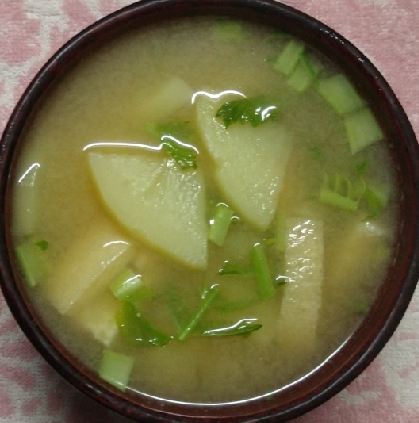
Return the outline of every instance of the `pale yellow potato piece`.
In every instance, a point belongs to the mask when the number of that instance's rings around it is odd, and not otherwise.
[[[113,295],[109,289],[107,289],[103,292],[99,293],[93,300],[90,298],[82,302],[72,309],[70,314],[79,328],[86,331],[92,335],[94,339],[106,346],[109,346],[112,342],[117,334],[118,328],[116,321],[116,316],[121,304]]]
[[[135,255],[135,250],[131,242],[110,222],[104,220],[96,223],[63,254],[51,273],[45,285],[45,294],[49,301],[60,313],[65,314],[76,304],[81,300],[86,301],[93,298],[104,286],[108,286],[112,279],[125,268]]]
[[[180,170],[173,160],[167,159],[158,153],[128,155],[120,154],[104,154],[91,152],[89,156],[90,169],[99,192],[105,204],[120,224],[127,229],[132,236],[149,244],[165,254],[186,265],[196,268],[205,268],[207,263],[207,224],[205,218],[205,200],[204,179],[200,170]]]
[[[39,198],[40,192],[39,179],[44,153],[36,144],[32,149],[24,150],[18,166],[16,181],[13,192],[13,233],[18,236],[26,236],[33,235],[38,223]]]
[[[166,119],[183,107],[191,105],[194,92],[193,90],[185,81],[178,77],[174,77],[162,82],[158,89],[154,93],[150,93],[150,95],[146,96],[149,100],[145,102],[141,99],[142,102],[140,108],[142,112],[138,114],[143,122],[154,122]]]
[[[287,234],[286,238],[285,257],[287,282],[284,287],[284,291],[279,322],[279,334],[281,342],[295,354],[309,354],[314,350],[316,343],[316,335],[318,318],[322,300],[322,287],[324,276],[324,253],[323,222],[318,220],[312,220],[297,218],[287,218],[285,225]]]
[[[216,100],[204,95],[198,95],[196,102],[198,126],[205,144],[215,163],[215,169],[217,184],[229,203],[242,217],[255,226],[263,230],[268,227],[274,216],[277,207],[278,197],[282,189],[284,177],[291,150],[291,138],[285,129],[277,123],[267,122],[258,127],[253,127],[249,125],[234,124],[225,129],[222,120],[215,117],[217,110],[226,100]]]
[[[342,234],[338,244],[331,251],[331,258],[327,271],[327,276],[334,285],[340,284],[343,288],[347,285],[353,285],[353,281],[359,278],[365,277],[365,275],[371,265],[371,261],[375,256],[369,252],[376,251],[378,257],[382,249],[386,244],[385,239],[391,239],[389,232],[378,224],[374,222],[365,221],[356,224],[349,230]],[[366,261],[365,257],[371,257]]]

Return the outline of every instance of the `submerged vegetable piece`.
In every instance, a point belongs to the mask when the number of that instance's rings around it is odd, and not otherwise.
[[[228,20],[223,20],[216,22],[213,26],[213,32],[214,36],[218,38],[222,38],[228,40],[237,40],[243,38],[243,27],[241,23],[236,21]]]
[[[126,300],[127,301],[134,302],[154,298],[155,294],[152,288],[144,284],[141,275],[134,273],[131,269],[127,269],[122,273],[114,280],[110,286],[110,288],[113,294],[118,300],[122,301]]]
[[[212,286],[204,290],[201,296],[201,303],[197,311],[189,320],[185,327],[181,329],[176,338],[180,341],[184,341],[191,333],[196,327],[209,307],[213,304],[219,293],[219,289],[218,285],[212,285]]]
[[[233,211],[226,205],[222,203],[217,204],[214,218],[211,223],[208,236],[209,240],[215,244],[220,247],[224,244],[224,241],[228,231],[233,215]]]
[[[267,229],[274,216],[278,201],[278,196],[282,189],[284,177],[291,150],[291,138],[285,129],[280,125],[273,123],[269,123],[256,128],[249,126],[235,125],[227,130],[215,115],[221,101],[214,100],[204,94],[197,98],[197,123],[204,142],[215,164],[216,182],[231,206],[246,220],[260,229]]]
[[[132,303],[124,301],[116,317],[117,324],[123,336],[128,342],[144,346],[163,346],[167,344],[171,341],[172,337],[156,328],[152,324],[149,320],[144,317]]]
[[[155,136],[161,141],[163,149],[173,158],[181,169],[196,168],[197,166],[196,160],[197,154],[196,148],[191,145],[187,144],[187,142],[191,137],[191,132],[190,123],[186,121],[170,122],[160,124],[148,125],[145,129]]]
[[[233,336],[250,334],[252,332],[260,329],[262,326],[261,324],[255,323],[255,319],[242,319],[237,322],[233,324],[229,325],[222,326],[209,329],[205,329],[202,333],[203,336],[212,336],[216,337],[221,336]]]
[[[90,152],[89,157],[90,170],[99,192],[105,204],[120,224],[127,229],[132,236],[144,241],[165,254],[188,266],[196,268],[205,268],[207,261],[207,225],[205,217],[205,193],[203,177],[199,169],[186,171],[180,170],[172,160],[167,160],[155,152],[132,155],[126,154],[105,154]]]
[[[15,217],[13,224],[12,230],[15,235],[22,236],[30,236],[34,234],[38,221],[38,215],[40,196],[39,180],[41,171],[41,165],[44,154],[38,146],[34,146],[30,152],[24,151],[17,169],[17,179],[13,191],[13,198],[14,204],[13,209],[13,213]]]
[[[219,275],[253,275],[253,270],[242,265],[232,262],[226,261],[222,269],[221,268],[218,272]]]
[[[134,363],[134,358],[126,355],[109,350],[104,350],[98,373],[101,378],[112,385],[124,392],[128,384]]]
[[[289,77],[287,81],[288,85],[296,91],[300,93],[305,92],[312,82],[318,84],[319,81],[317,76],[318,70],[311,62],[309,58],[304,54],[302,54],[294,70]]]
[[[258,283],[259,296],[262,300],[267,299],[271,297],[275,294],[275,287],[271,276],[269,267],[264,249],[262,244],[256,244],[252,249],[251,253],[251,257],[255,275]]]
[[[295,68],[299,60],[305,49],[305,45],[301,42],[293,39],[288,42],[274,64],[274,69],[286,75],[290,75]]]
[[[29,286],[34,287],[39,283],[44,282],[48,278],[49,270],[48,262],[45,250],[42,246],[37,244],[41,243],[31,240],[19,245],[16,249],[16,254],[23,272],[25,281]]]
[[[231,125],[235,123],[243,124],[250,123],[252,127],[257,127],[270,120],[274,120],[278,113],[278,107],[270,102],[262,96],[258,97],[250,98],[242,98],[224,103],[217,111],[215,116],[222,119],[226,129]]]
[[[322,298],[322,287],[324,275],[323,265],[324,261],[324,248],[323,221],[295,218],[287,218],[286,223],[287,239],[285,253],[286,270],[285,275],[288,282],[283,288],[283,297],[278,329],[282,342],[294,353],[314,351],[316,340],[316,330]]]
[[[109,346],[116,337],[118,329],[116,322],[116,316],[120,306],[119,302],[107,289],[98,294],[92,299],[89,298],[85,301],[80,301],[77,306],[72,308],[69,314],[74,320],[78,327],[90,333],[93,337],[95,339],[104,345]]]
[[[359,298],[362,285],[355,284],[355,280],[363,280],[363,286],[367,286],[371,282],[370,273],[372,268],[378,268],[388,261],[391,249],[391,238],[389,228],[381,223],[365,221],[361,222],[356,222],[346,228],[330,250],[330,259],[326,274],[327,290],[333,293],[331,299],[335,304],[339,304],[342,309],[358,301],[362,300],[368,307],[371,301],[369,296]],[[368,256],[368,260],[364,259]]]
[[[351,153],[355,154],[371,144],[384,139],[384,135],[373,114],[370,109],[363,109],[346,117],[344,121],[346,131],[349,141]]]
[[[318,90],[323,97],[338,114],[346,114],[364,107],[364,102],[357,92],[352,84],[344,74],[338,74],[326,79],[320,80],[318,86]]]
[[[196,157],[196,153],[194,149],[187,145],[181,143],[176,140],[169,137],[163,137],[162,142],[163,149],[173,158],[178,165],[182,170],[190,168],[197,169]]]
[[[366,219],[375,219],[383,210],[388,203],[390,194],[390,190],[389,186],[385,185],[380,185],[369,182],[367,183],[363,198],[366,202],[369,213]]]
[[[173,77],[159,84],[159,89],[154,93],[148,97],[149,101],[144,105],[140,115],[142,118],[143,122],[160,121],[165,119],[181,108],[190,104],[194,93],[193,89],[183,80],[178,77]]]
[[[361,192],[359,196],[354,196],[352,192],[352,185],[348,178],[344,177],[339,174],[335,175],[335,182],[333,190],[329,186],[328,176],[329,175],[325,174],[324,182],[320,192],[319,199],[321,202],[326,204],[350,211],[356,211],[358,208],[360,198],[362,194]],[[342,189],[344,184],[346,186],[346,190]]]
[[[81,300],[86,301],[91,300],[101,288],[108,286],[114,277],[125,269],[128,263],[135,256],[135,251],[130,241],[109,222],[105,220],[97,222],[80,238],[72,244],[59,260],[45,285],[45,293],[50,302],[60,313],[65,314],[76,304]]]

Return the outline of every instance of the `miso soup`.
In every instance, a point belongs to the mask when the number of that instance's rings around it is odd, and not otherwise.
[[[13,233],[16,250],[28,291],[40,315],[53,333],[79,360],[115,387],[169,400],[199,403],[229,402],[267,395],[306,375],[340,347],[364,317],[385,274],[394,239],[396,187],[385,137],[366,100],[362,98],[342,71],[300,40],[247,22],[206,18],[180,19],[125,33],[84,58],[51,90],[36,111],[24,135],[24,144],[16,167],[14,187]]]

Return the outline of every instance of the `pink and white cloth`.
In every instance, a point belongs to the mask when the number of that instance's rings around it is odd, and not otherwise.
[[[419,0],[283,0],[287,4],[303,11],[326,23],[350,40],[368,56],[387,79],[401,102],[417,134],[419,134]],[[3,130],[14,105],[29,82],[45,61],[69,38],[99,18],[132,2],[128,0],[0,0],[0,130]],[[400,326],[391,340],[370,367],[348,387],[321,407],[295,420],[299,423],[419,423],[419,291],[415,296]],[[3,298],[0,293],[0,423],[94,423],[127,422],[129,421],[106,410],[81,394],[64,381],[46,364],[15,323]]]

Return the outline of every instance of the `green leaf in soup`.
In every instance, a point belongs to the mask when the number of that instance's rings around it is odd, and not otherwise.
[[[259,97],[243,98],[226,102],[220,107],[216,113],[216,117],[222,119],[226,129],[231,125],[235,123],[245,124],[246,123],[250,123],[252,127],[256,127],[268,121],[273,120],[277,117],[278,111],[278,106],[269,101],[263,96],[257,96]]]
[[[207,310],[213,303],[217,297],[220,291],[219,286],[215,284],[204,290],[201,295],[201,302],[198,309],[190,318],[184,328],[179,331],[177,338],[180,341],[184,341],[193,331],[197,326],[201,320],[203,316]]]
[[[117,316],[117,324],[122,335],[128,342],[143,346],[163,346],[167,344],[171,341],[172,337],[165,333],[154,327],[154,325],[139,312],[135,305],[127,301],[124,301]]]
[[[223,325],[219,327],[215,327],[206,329],[202,331],[202,336],[211,336],[215,337],[230,336],[245,335],[260,329],[263,325],[255,323],[255,319],[240,319],[240,320],[230,325]]]
[[[234,262],[229,261],[225,261],[223,267],[218,271],[218,275],[236,275],[247,276],[251,276],[254,274],[251,268]]]
[[[196,154],[194,149],[190,146],[182,143],[173,138],[167,137],[163,137],[162,142],[162,146],[165,151],[175,160],[179,167],[183,170],[190,168],[197,169]]]
[[[177,165],[183,170],[190,168],[196,169],[197,165],[196,159],[197,155],[197,151],[195,147],[188,143],[192,136],[192,132],[189,121],[174,121],[147,125],[145,130],[160,140],[162,149],[172,158],[176,161]]]

